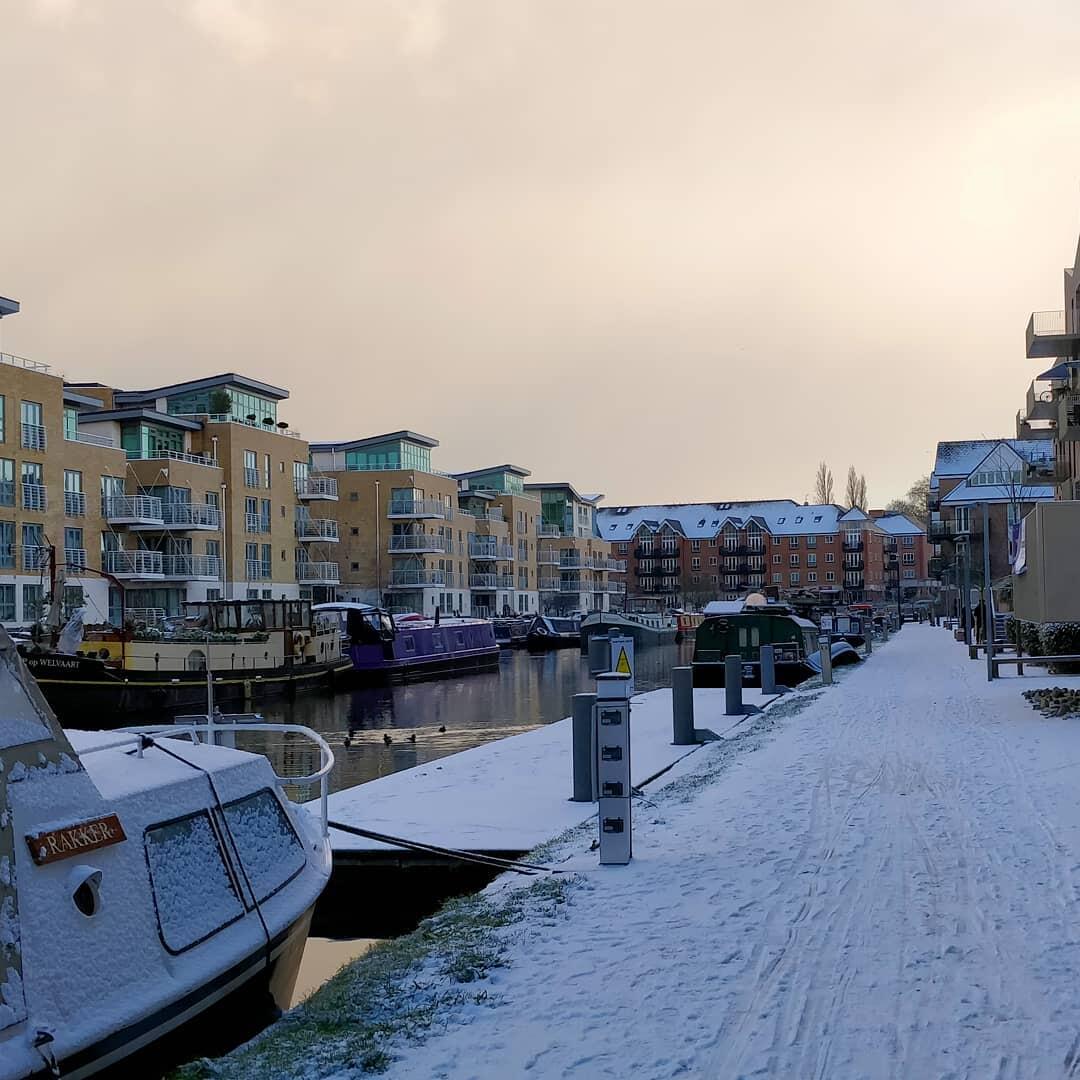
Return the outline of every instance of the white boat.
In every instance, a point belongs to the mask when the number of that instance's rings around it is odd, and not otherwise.
[[[674,616],[653,612],[592,612],[581,621],[581,632],[583,641],[593,634],[607,634],[616,633],[633,637],[637,645],[645,646],[671,643],[676,641],[679,631],[678,622]]]
[[[287,1007],[316,900],[328,881],[331,863],[324,802],[333,755],[319,735],[297,726],[204,721],[132,730],[100,732],[62,730],[6,634],[0,629],[0,1080],[60,1076],[77,1080],[121,1063],[124,1076],[155,1075],[148,1063],[168,1043],[182,1042],[189,1057],[199,1052],[198,1038],[226,1013],[235,1031],[245,1031],[272,1002]],[[287,780],[277,777],[266,757],[221,745],[248,731],[284,733],[311,738],[312,774]],[[323,817],[295,806],[283,793],[284,784],[321,784]]]

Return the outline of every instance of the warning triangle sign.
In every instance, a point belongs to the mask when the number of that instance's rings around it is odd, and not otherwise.
[[[619,657],[614,669],[616,673],[629,676],[632,674],[625,646],[620,649]]]

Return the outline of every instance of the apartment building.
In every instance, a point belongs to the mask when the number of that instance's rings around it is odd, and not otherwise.
[[[811,594],[823,599],[855,601],[884,593],[884,538],[867,514],[830,505],[819,506],[801,505],[787,499],[760,502],[676,504],[604,508],[598,513],[600,531],[612,544],[615,557],[629,559],[629,607],[661,606],[699,608],[712,599],[736,599],[754,590],[773,589],[780,595]]]
[[[870,515],[877,529],[883,536],[885,562],[884,581],[887,598],[894,599],[899,588],[901,601],[932,596],[937,584],[929,578],[929,547],[925,526],[903,514],[881,510],[871,510]]]
[[[1037,503],[1054,500],[1057,495],[1055,445],[1053,440],[1041,439],[988,439],[938,442],[930,483],[929,576],[956,586],[961,585],[967,561],[972,582],[981,585],[984,567],[982,505],[988,506],[991,581],[997,581],[1009,575],[1021,520]]]
[[[537,566],[539,602],[543,613],[559,614],[575,611],[605,611],[622,609],[626,594],[626,561],[612,557],[611,543],[600,536],[597,509],[602,496],[581,494],[568,482],[546,484],[528,483],[523,485],[524,493],[534,495],[540,505],[540,516],[537,528]]]

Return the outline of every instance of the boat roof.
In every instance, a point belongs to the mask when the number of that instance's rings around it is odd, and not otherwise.
[[[381,610],[374,606],[357,602],[353,602],[335,601],[313,605],[312,610],[316,612],[327,611],[358,611],[367,613]]]

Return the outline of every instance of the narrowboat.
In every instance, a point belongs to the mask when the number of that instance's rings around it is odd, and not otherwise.
[[[678,625],[675,617],[657,612],[592,612],[581,621],[581,633],[584,642],[593,634],[608,634],[612,632],[633,638],[636,646],[671,644],[678,639]]]
[[[557,616],[537,615],[530,626],[527,635],[527,647],[533,651],[544,651],[568,647],[579,647],[582,643],[581,619],[577,616]]]
[[[311,740],[312,775],[281,779],[264,756],[222,745],[207,715],[185,724],[106,732],[62,729],[6,633],[0,631],[0,985],[0,1080],[85,1079],[106,1071],[112,1076],[153,1077],[191,1057],[236,1046],[288,1008],[313,910],[329,879],[331,860],[323,798],[316,814],[285,797],[289,783],[325,785],[334,757],[322,737],[298,725],[230,724],[230,741],[272,730]],[[87,708],[79,716],[80,726],[101,727],[104,717]]]
[[[521,647],[526,645],[530,625],[530,621],[524,618],[495,618],[492,623],[496,642],[501,648]]]
[[[816,673],[808,659],[818,650],[818,627],[810,621],[795,615],[782,605],[767,604],[747,605],[738,611],[711,614],[707,607],[705,618],[697,630],[692,664],[694,685],[701,687],[720,687],[725,685],[725,659],[730,655],[739,655],[742,661],[743,686],[761,686],[759,649],[764,644],[773,644],[777,683],[793,687]]]
[[[429,618],[419,614],[391,615],[383,609],[360,603],[334,602],[314,606],[317,614],[337,618],[353,670],[361,678],[379,680],[393,679],[408,680],[498,668],[500,651],[491,621],[471,618]]]
[[[163,625],[130,623],[121,629],[110,627],[90,628],[72,637],[67,626],[57,642],[31,641],[18,646],[28,668],[55,712],[63,719],[84,714],[85,709],[99,710],[99,723],[117,726],[130,714],[199,710],[205,706],[207,668],[213,672],[216,700],[221,704],[234,704],[332,687],[337,678],[350,672],[350,661],[343,653],[336,621],[314,613],[309,600],[226,600],[184,604],[184,615]]]
[[[678,642],[694,636],[705,617],[703,613],[697,612],[676,612],[676,641]]]

